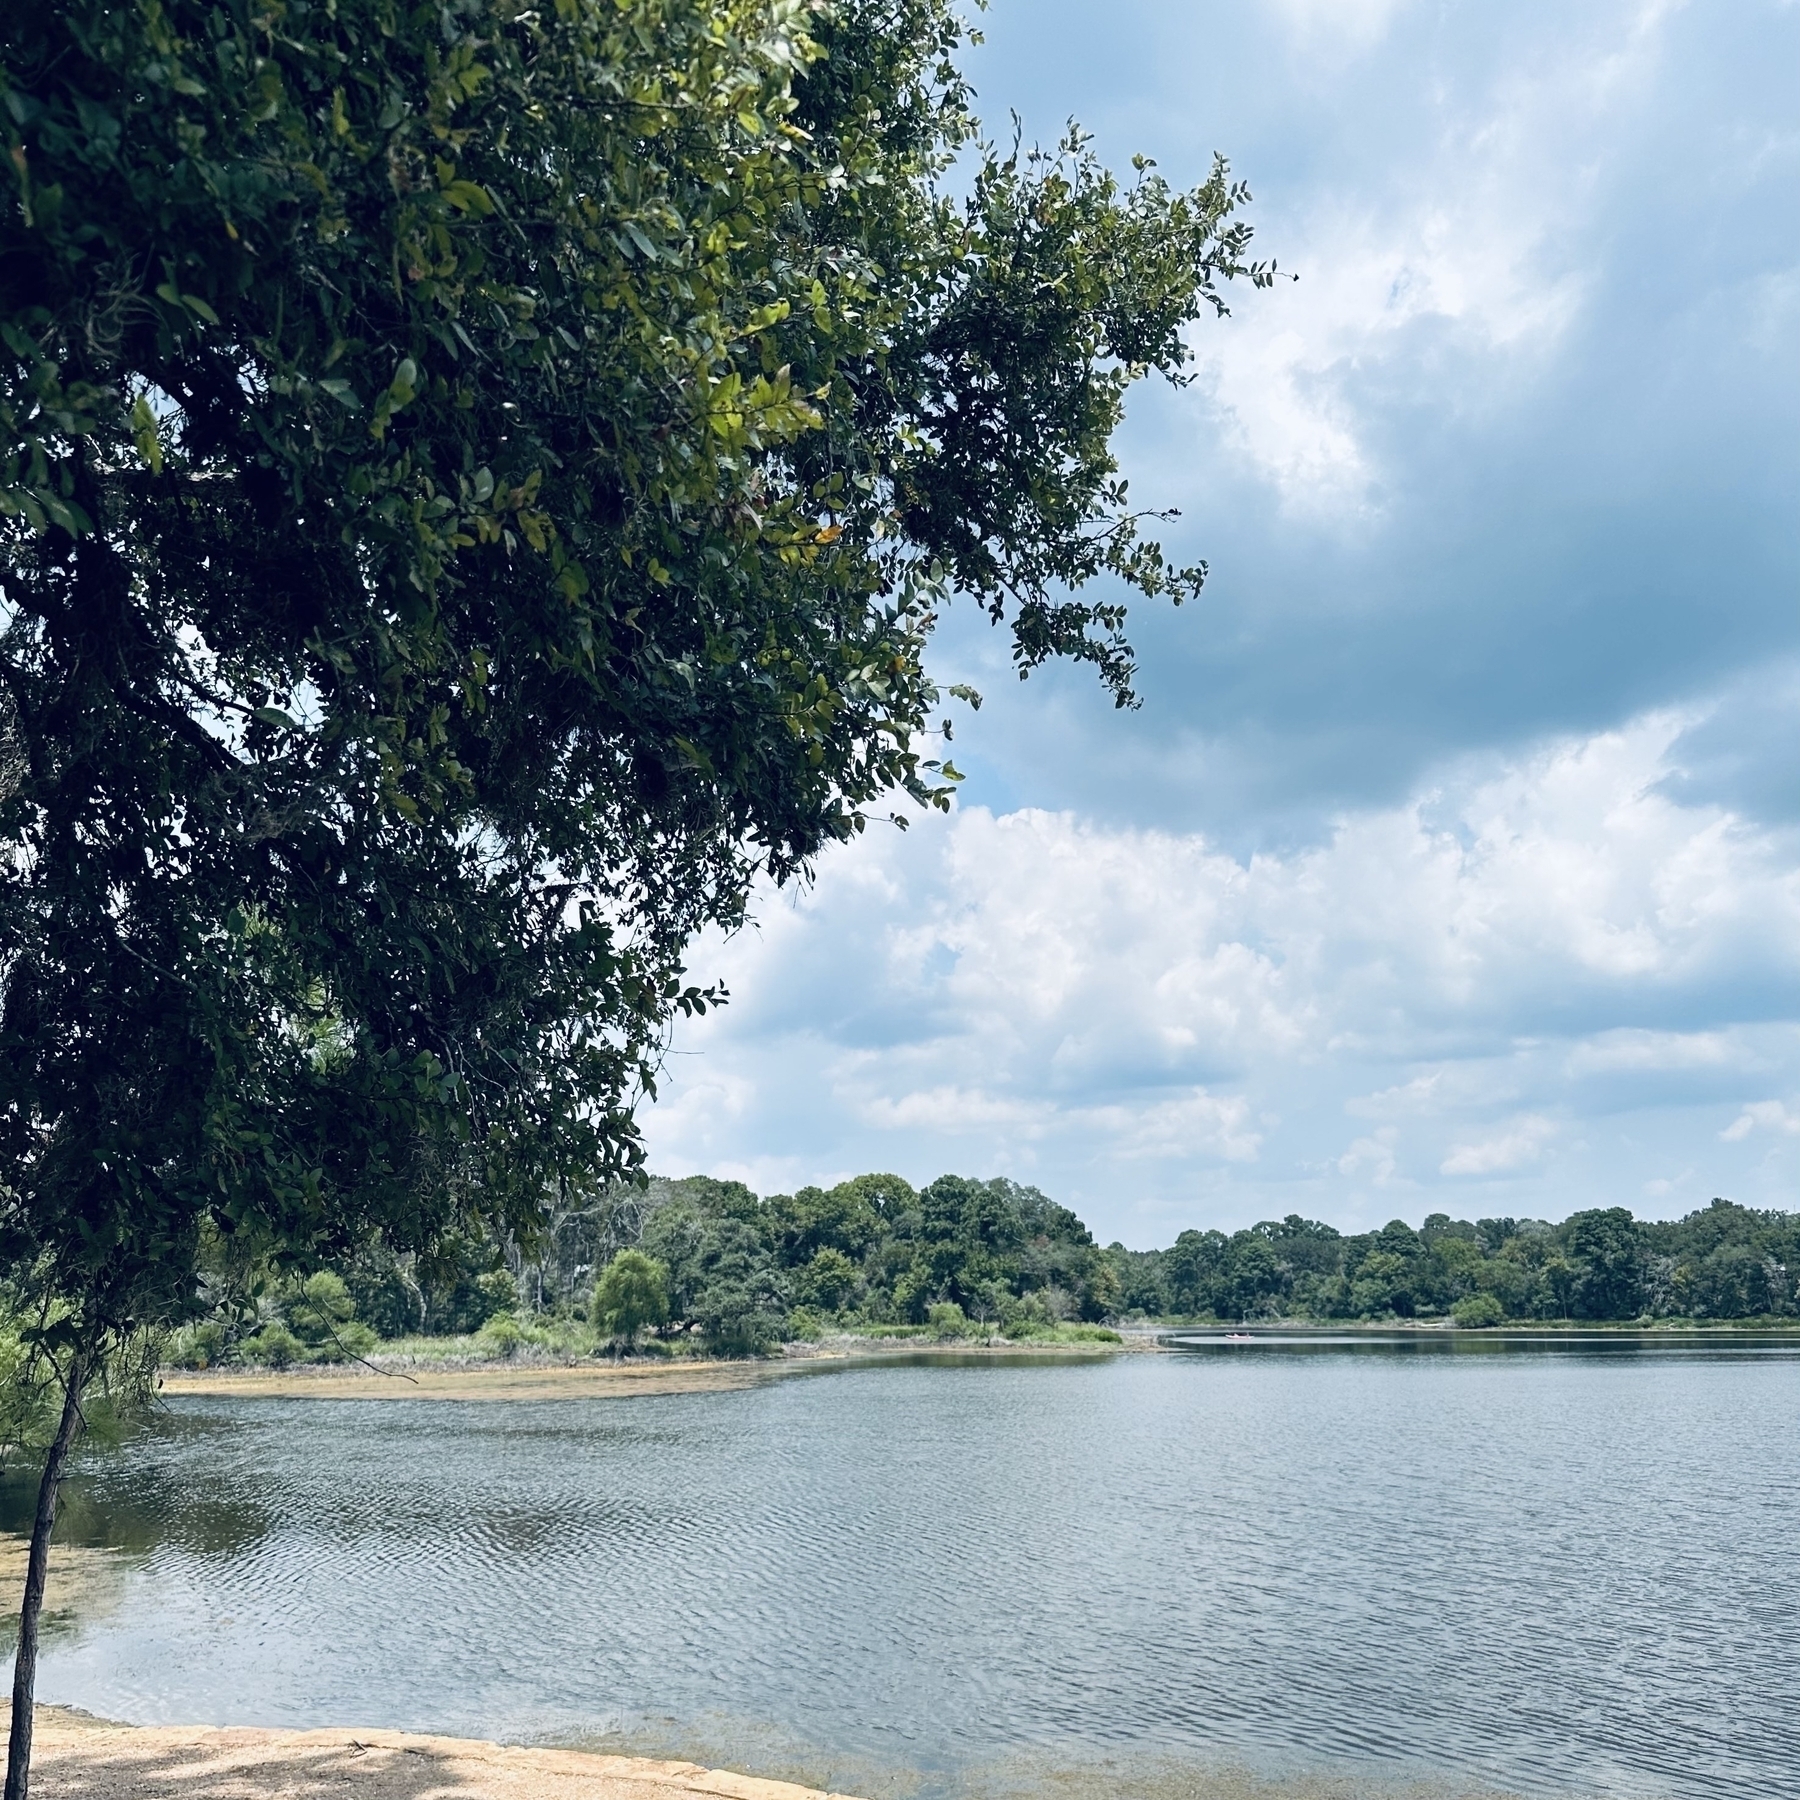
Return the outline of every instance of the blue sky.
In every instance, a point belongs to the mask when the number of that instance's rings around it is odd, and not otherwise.
[[[1764,2],[1408,4],[1403,0],[995,0],[970,63],[986,118],[1048,139],[1073,115],[1118,167],[1141,149],[1175,179],[1199,180],[1217,148],[1253,186],[1259,249],[1301,277],[1194,329],[1195,385],[1139,392],[1122,446],[1136,497],[1181,508],[1170,546],[1213,566],[1200,603],[1135,617],[1145,706],[1120,716],[1078,671],[1013,682],[1002,642],[972,618],[947,622],[937,667],[988,696],[956,738],[968,782],[956,816],[870,837],[826,860],[810,892],[764,899],[753,931],[700,947],[694,972],[729,983],[733,1005],[676,1039],[661,1100],[643,1116],[656,1168],[737,1175],[764,1192],[880,1167],[920,1181],[947,1170],[1032,1180],[1128,1245],[1298,1211],[1350,1228],[1423,1214],[1552,1216],[1597,1203],[1668,1217],[1722,1193],[1755,1205],[1800,1205],[1800,5]]]

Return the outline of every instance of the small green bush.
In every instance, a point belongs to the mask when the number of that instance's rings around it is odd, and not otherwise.
[[[1489,1328],[1500,1325],[1505,1319],[1505,1310],[1498,1298],[1486,1292],[1470,1295],[1456,1302],[1452,1310],[1452,1318],[1458,1328]]]
[[[374,1332],[356,1319],[354,1303],[344,1280],[332,1271],[318,1271],[309,1276],[296,1295],[284,1304],[284,1324],[307,1348],[307,1360],[334,1363],[367,1355],[377,1342]]]
[[[163,1360],[169,1366],[197,1370],[203,1370],[224,1360],[228,1347],[226,1327],[221,1320],[207,1319],[181,1328],[170,1338]]]
[[[481,1298],[484,1323],[498,1315],[515,1311],[519,1302],[518,1285],[511,1273],[503,1268],[480,1275],[475,1284]]]
[[[250,1362],[281,1370],[307,1358],[308,1346],[281,1321],[277,1320],[266,1324],[260,1332],[244,1341],[240,1348],[240,1355]]]
[[[931,1305],[927,1310],[926,1322],[932,1336],[941,1340],[968,1336],[968,1320],[960,1305],[952,1302],[942,1302]]]
[[[351,1320],[335,1328],[335,1333],[312,1346],[311,1359],[324,1363],[335,1363],[367,1357],[375,1350],[379,1341],[371,1329],[359,1321]]]
[[[527,1333],[511,1313],[498,1313],[488,1319],[474,1336],[474,1343],[487,1353],[503,1359],[510,1359],[527,1340]]]

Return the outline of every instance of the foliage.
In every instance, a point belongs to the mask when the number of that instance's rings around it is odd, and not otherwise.
[[[570,1273],[555,1260],[495,1271],[500,1245],[469,1246],[465,1266],[486,1271],[471,1279],[452,1271],[424,1303],[431,1319],[457,1322],[468,1316],[448,1295],[472,1290],[490,1310],[404,1343],[404,1355],[578,1354],[654,1326],[650,1349],[693,1346],[715,1353],[761,1354],[781,1342],[845,1330],[890,1337],[992,1337],[1045,1344],[1109,1340],[1102,1320],[1121,1318],[1445,1318],[1474,1329],[1515,1321],[1800,1318],[1800,1216],[1750,1211],[1722,1200],[1678,1223],[1637,1222],[1619,1208],[1575,1214],[1560,1226],[1504,1218],[1462,1222],[1434,1213],[1417,1230],[1401,1220],[1353,1237],[1293,1215],[1234,1233],[1186,1231],[1165,1251],[1099,1250],[1075,1214],[1012,1182],[943,1177],[922,1191],[885,1174],[763,1199],[735,1181],[652,1179],[633,1205],[641,1241],[614,1256],[586,1308],[533,1309],[528,1294],[565,1291]],[[268,1288],[247,1321],[218,1314],[175,1335],[168,1358],[194,1367],[236,1360],[324,1360],[342,1353],[308,1318],[308,1294],[325,1299],[342,1345],[365,1355],[375,1338],[354,1308],[355,1283],[325,1274]],[[631,1327],[622,1300],[649,1308]]]
[[[639,1250],[623,1250],[612,1260],[597,1283],[590,1318],[597,1328],[631,1346],[645,1327],[663,1325],[669,1318],[668,1269]]]
[[[1075,1215],[1033,1189],[1007,1181],[945,1176],[920,1191],[894,1175],[879,1174],[761,1199],[741,1184],[694,1176],[681,1181],[651,1180],[643,1193],[638,1246],[668,1269],[671,1332],[694,1332],[711,1347],[765,1347],[787,1336],[811,1335],[829,1327],[923,1327],[929,1319],[985,1335],[997,1328],[1049,1329],[1065,1318],[1098,1319],[1117,1309],[1118,1274]],[[522,1268],[521,1285],[559,1293],[569,1286],[570,1268],[553,1261]]]
[[[314,1360],[333,1362],[366,1355],[376,1342],[372,1330],[354,1317],[355,1308],[343,1278],[330,1270],[320,1270],[307,1277],[289,1303],[286,1314],[293,1330]]]
[[[1451,1310],[1455,1325],[1464,1328],[1491,1328],[1504,1322],[1506,1316],[1504,1307],[1494,1294],[1480,1291],[1457,1300]]]
[[[1149,1317],[1292,1317],[1377,1319],[1451,1316],[1469,1325],[1520,1319],[1620,1322],[1642,1318],[1720,1319],[1800,1316],[1800,1214],[1754,1211],[1717,1199],[1706,1209],[1670,1223],[1637,1221],[1623,1208],[1581,1210],[1559,1225],[1504,1217],[1458,1222],[1438,1212],[1416,1229],[1398,1219],[1373,1232],[1348,1236],[1294,1215],[1234,1233],[1187,1231],[1165,1251],[1133,1253],[1116,1244],[1109,1251],[1130,1311]]]
[[[208,1228],[304,1275],[377,1243],[429,1274],[459,1236],[529,1244],[549,1226],[548,1197],[639,1161],[630,1106],[650,1086],[670,1018],[712,999],[681,982],[683,950],[702,924],[735,921],[758,874],[788,880],[895,794],[943,805],[956,772],[922,753],[940,701],[922,660],[939,608],[954,591],[1008,624],[1020,674],[1055,656],[1088,661],[1121,704],[1132,698],[1121,591],[1181,600],[1200,583],[1143,537],[1109,449],[1128,386],[1148,369],[1184,379],[1187,329],[1236,274],[1262,283],[1224,166],[1185,194],[1144,166],[1121,188],[1075,134],[1044,155],[979,146],[944,0],[557,0],[464,0],[405,12],[382,0],[68,0],[5,13],[0,60],[10,202],[0,220],[0,834],[14,850],[0,873],[0,1133],[8,1255],[39,1260],[93,1332],[202,1311],[192,1275]],[[928,1258],[910,1305],[943,1276]]]
[[[68,1353],[51,1330],[56,1308],[28,1298],[16,1279],[0,1282],[0,1472],[15,1461],[29,1467],[40,1463],[58,1425]],[[114,1346],[90,1380],[83,1405],[87,1431],[99,1442],[114,1441],[147,1411],[154,1397],[155,1373],[164,1348],[161,1338],[141,1332]]]
[[[243,1360],[255,1364],[262,1364],[278,1371],[307,1359],[308,1345],[280,1319],[275,1319],[244,1340],[239,1353]]]
[[[719,1183],[677,1195],[649,1217],[643,1247],[667,1270],[670,1316],[697,1329],[710,1349],[722,1354],[758,1354],[773,1348],[786,1334],[789,1298],[780,1267],[754,1225],[719,1205]]]

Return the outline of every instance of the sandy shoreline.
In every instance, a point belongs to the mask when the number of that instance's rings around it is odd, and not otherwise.
[[[904,1340],[892,1346],[834,1347],[757,1360],[731,1361],[702,1360],[615,1362],[590,1359],[567,1363],[524,1359],[443,1367],[416,1364],[375,1368],[354,1364],[299,1366],[284,1371],[232,1368],[193,1371],[165,1369],[159,1379],[161,1394],[282,1398],[359,1399],[486,1399],[499,1400],[624,1397],[734,1390],[793,1375],[867,1363],[924,1357],[1054,1362],[1110,1356],[1152,1348],[1149,1344],[1024,1345],[1007,1343],[933,1345]]]
[[[854,1800],[853,1796],[686,1762],[567,1749],[509,1746],[471,1739],[342,1727],[310,1730],[125,1725],[72,1709],[41,1705],[36,1711],[32,1787],[33,1800],[502,1800]],[[1277,1800],[1518,1800],[1495,1790],[1434,1781],[1385,1781],[1323,1775],[1271,1779],[1233,1768],[1199,1769],[1151,1761],[1139,1768],[1122,1770],[1107,1762],[1076,1770],[1040,1767],[1028,1760],[997,1781],[977,1770],[969,1793],[992,1800]],[[0,1701],[0,1731],[8,1711]]]
[[[677,1762],[564,1750],[503,1746],[480,1741],[375,1730],[337,1729],[302,1731],[182,1726],[133,1727],[54,1707],[39,1707],[35,1717],[32,1791],[37,1800],[174,1800],[345,1800],[642,1800],[690,1800],[694,1795],[736,1800],[852,1800],[795,1785]]]
[[[159,1385],[161,1394],[282,1398],[355,1399],[484,1399],[503,1400],[633,1396],[742,1389],[791,1371],[793,1363],[698,1362],[645,1364],[515,1362],[437,1369],[426,1367],[379,1371],[355,1365],[289,1369],[281,1372],[258,1370],[163,1371]]]

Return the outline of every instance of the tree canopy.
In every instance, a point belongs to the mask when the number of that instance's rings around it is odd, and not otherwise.
[[[288,1278],[244,1306],[221,1284],[217,1313],[176,1337],[169,1354],[185,1365],[339,1359],[346,1346],[404,1358],[435,1353],[425,1338],[453,1339],[454,1353],[581,1355],[631,1337],[620,1300],[647,1293],[656,1352],[761,1354],[785,1341],[838,1331],[907,1336],[953,1318],[959,1334],[1054,1341],[1124,1320],[1437,1320],[1478,1327],[1514,1322],[1781,1321],[1800,1317],[1800,1214],[1752,1210],[1721,1200],[1678,1221],[1639,1221],[1620,1208],[1581,1210],[1559,1224],[1503,1218],[1458,1220],[1441,1213],[1352,1235],[1294,1214],[1234,1232],[1188,1229],[1160,1251],[1098,1245],[1080,1217],[1028,1185],[945,1174],[918,1191],[894,1174],[874,1174],[761,1198],[741,1183],[700,1176],[615,1185],[589,1195],[533,1248],[462,1238],[453,1267],[423,1277],[415,1263],[373,1244],[350,1261],[327,1307],[338,1323],[324,1333],[314,1292],[335,1277]],[[403,1343],[375,1347],[357,1335],[370,1330]]]
[[[182,1310],[202,1222],[308,1264],[377,1234],[425,1250],[470,1216],[528,1233],[558,1171],[635,1166],[632,1118],[673,1015],[717,998],[682,985],[682,952],[702,924],[737,920],[756,877],[791,878],[895,795],[942,805],[956,771],[927,752],[940,697],[923,660],[939,607],[962,594],[1008,625],[1021,674],[1054,656],[1087,661],[1121,703],[1132,698],[1121,592],[1182,599],[1200,583],[1143,536],[1109,449],[1128,385],[1149,369],[1182,379],[1186,330],[1234,275],[1262,281],[1225,167],[1184,193],[1144,166],[1121,188],[1073,131],[1048,154],[983,146],[954,60],[962,30],[941,0],[560,0],[546,8],[483,0],[409,9],[386,0],[66,0],[9,12],[0,32],[0,99],[13,193],[0,225],[0,692],[5,1223],[14,1262],[36,1260],[97,1319],[121,1324]]]

